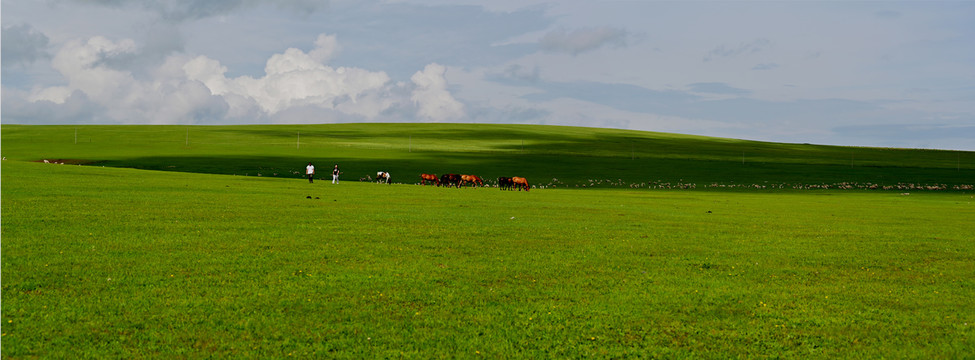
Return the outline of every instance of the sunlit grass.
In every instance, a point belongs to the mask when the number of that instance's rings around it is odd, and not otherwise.
[[[536,189],[530,192],[503,192],[493,188],[461,189],[348,182],[338,185],[291,178],[196,174],[8,161],[3,161],[2,254],[2,352],[10,358],[166,358],[179,357],[272,358],[493,357],[497,358],[668,357],[962,358],[974,352],[975,286],[974,200],[970,192],[880,193],[857,191],[743,192]]]

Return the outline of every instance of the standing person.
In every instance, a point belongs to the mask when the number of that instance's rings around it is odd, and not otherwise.
[[[308,177],[309,183],[313,183],[313,179],[315,172],[315,168],[314,166],[310,161],[306,167],[306,174]]]
[[[339,180],[339,176],[340,172],[338,165],[335,165],[335,166],[332,173],[333,183],[334,184],[338,184]]]

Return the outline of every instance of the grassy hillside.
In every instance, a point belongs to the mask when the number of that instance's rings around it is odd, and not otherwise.
[[[577,190],[550,189],[526,193],[349,182],[337,185],[283,178],[182,173],[24,162],[7,159],[2,171],[2,357],[7,358],[508,358],[963,358],[975,353],[975,242],[975,203],[970,192],[899,193],[846,191],[750,192]],[[148,148],[130,160],[121,155],[107,161],[157,159]],[[167,162],[190,167],[175,154],[166,154]],[[450,165],[474,164],[475,154]],[[233,155],[250,159],[246,146]]]
[[[975,152],[847,147],[773,143],[621,130],[550,126],[463,124],[333,124],[321,125],[200,126],[32,126],[2,125],[3,156],[15,160],[61,160],[113,167],[204,173],[298,178],[309,161],[326,170],[339,163],[346,180],[358,180],[382,170],[392,173],[394,182],[416,183],[420,173],[474,173],[491,180],[499,176],[524,176],[539,186],[572,187],[672,187],[687,183],[699,188],[715,185],[784,187],[849,184],[859,186],[932,185],[945,188],[975,184]]]

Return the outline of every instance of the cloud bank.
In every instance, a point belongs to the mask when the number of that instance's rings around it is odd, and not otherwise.
[[[25,24],[13,26],[4,26],[2,30],[2,38],[0,42],[2,49],[2,66],[5,68],[10,67],[21,66],[32,63],[40,59],[49,57],[46,50],[49,40],[47,36],[35,30],[29,25]]]
[[[547,33],[539,42],[539,47],[545,51],[560,53],[566,53],[575,55],[596,49],[605,45],[626,46],[626,31],[609,27],[601,27],[597,28],[582,28],[571,31],[560,29]]]
[[[245,9],[255,7],[269,2],[258,0],[152,0],[136,1],[114,0],[69,0],[69,2],[115,8],[139,9],[153,13],[166,21],[175,22],[182,22],[229,14]],[[311,13],[328,6],[329,1],[317,0],[278,0],[271,2],[280,9],[293,11],[302,14]]]
[[[160,66],[146,70],[152,75],[145,79],[118,65],[120,59],[138,55],[139,49],[131,38],[113,41],[102,36],[67,42],[53,58],[51,64],[68,82],[64,85],[36,88],[29,92],[4,91],[4,105],[17,109],[3,116],[29,122],[43,118],[43,122],[74,121],[131,124],[213,124],[268,121],[280,122],[295,118],[287,112],[296,109],[316,109],[329,113],[333,121],[382,120],[388,112],[419,121],[442,121],[464,117],[464,106],[447,91],[446,67],[433,63],[416,72],[410,83],[393,82],[385,72],[351,67],[333,67],[326,63],[341,48],[335,35],[320,34],[309,52],[291,47],[267,59],[262,77],[227,77],[228,68],[218,61],[204,56],[170,55]]]

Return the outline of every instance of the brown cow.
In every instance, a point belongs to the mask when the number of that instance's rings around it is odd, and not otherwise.
[[[425,185],[425,181],[430,181],[434,183],[436,186],[440,186],[440,181],[436,174],[422,174],[420,175],[421,179],[421,185]]]
[[[511,180],[513,184],[517,187],[519,192],[522,188],[524,188],[526,192],[529,191],[530,187],[528,182],[526,178],[520,177],[512,177]]]

